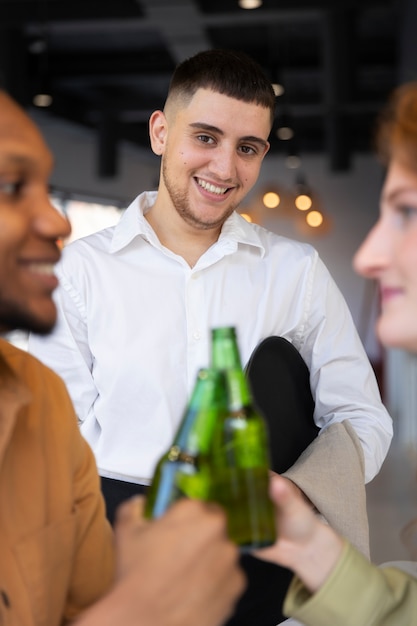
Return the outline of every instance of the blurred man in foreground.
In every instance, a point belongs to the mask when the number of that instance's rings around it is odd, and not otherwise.
[[[117,624],[145,626],[159,624],[166,626],[215,626],[222,623],[231,612],[244,586],[244,578],[237,565],[237,549],[227,540],[224,515],[217,507],[183,501],[155,524],[142,521],[140,500],[128,501],[120,511],[114,540],[105,513],[93,454],[79,431],[73,408],[62,379],[33,357],[0,338],[0,623],[21,626],[57,626],[75,619],[78,626]],[[52,329],[57,315],[51,294],[58,284],[53,269],[60,256],[57,240],[70,234],[69,223],[51,206],[48,195],[48,179],[52,166],[52,157],[37,129],[27,116],[5,93],[0,91],[0,334],[18,328],[44,334]]]

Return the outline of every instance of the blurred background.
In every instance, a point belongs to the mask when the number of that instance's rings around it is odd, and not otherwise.
[[[0,75],[8,90],[28,111],[41,128],[56,157],[51,193],[57,206],[71,217],[73,239],[116,222],[127,205],[143,190],[157,188],[160,162],[150,151],[147,122],[152,111],[163,106],[174,65],[204,48],[228,48],[245,51],[261,64],[274,85],[277,97],[276,115],[271,137],[271,150],[265,160],[260,180],[240,210],[250,219],[278,233],[314,244],[332,273],[346,299],[377,376],[385,402],[395,421],[395,442],[381,474],[368,486],[374,557],[378,562],[398,557],[400,548],[388,538],[414,513],[408,499],[415,491],[414,477],[417,452],[417,366],[415,356],[381,348],[373,331],[379,296],[372,284],[356,276],[350,266],[353,254],[377,216],[383,171],[373,154],[372,143],[375,118],[394,86],[417,77],[417,0],[177,0],[119,0],[110,3],[97,0],[0,0]],[[400,475],[403,491],[390,483]],[[407,466],[398,470],[397,459]]]

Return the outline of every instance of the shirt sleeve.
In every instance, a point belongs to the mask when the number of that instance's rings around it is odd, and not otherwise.
[[[348,420],[355,431],[363,448],[365,467],[365,483],[369,482],[378,472],[386,456],[393,435],[392,420],[382,402],[375,375],[360,339],[347,304],[340,291],[324,264],[317,255],[311,275],[309,303],[306,307],[302,336],[299,349],[310,370],[310,381],[315,401],[315,422],[323,430],[332,424]]]
[[[378,567],[372,564],[349,544],[346,543],[343,553],[331,575],[317,593],[311,595],[296,576],[293,580],[284,603],[284,613],[300,621],[307,626],[370,626],[408,626],[414,623],[417,612],[417,578],[395,567]]]
[[[348,539],[358,550],[369,558],[370,551],[369,542],[369,530],[364,479],[364,464],[362,447],[350,422],[346,420],[342,423],[332,424],[318,437],[310,445],[288,471],[283,474],[299,487],[329,524],[340,534]]]
[[[59,275],[60,285],[53,296],[57,309],[57,322],[51,334],[44,336],[30,333],[28,347],[29,351],[63,378],[70,393],[79,422],[84,422],[88,415],[94,412],[94,404],[98,394],[92,373],[93,358],[88,341],[88,330],[86,316],[83,303],[74,288],[63,275]]]

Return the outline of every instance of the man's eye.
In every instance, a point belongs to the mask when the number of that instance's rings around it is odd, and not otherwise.
[[[252,147],[250,146],[244,145],[240,148],[243,153],[249,155],[256,154],[256,150]]]
[[[201,133],[198,137],[199,141],[203,142],[208,144],[213,142],[213,140],[210,136],[202,134]]]
[[[18,181],[2,182],[0,180],[0,193],[5,194],[3,195],[15,196],[19,194],[23,185],[23,181],[19,180]]]

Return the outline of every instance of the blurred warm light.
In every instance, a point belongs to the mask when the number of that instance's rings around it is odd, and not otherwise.
[[[306,211],[310,209],[312,205],[312,200],[310,196],[306,194],[299,194],[295,199],[295,204],[296,208],[302,211]]]
[[[278,97],[284,94],[285,90],[284,86],[282,84],[278,83],[272,83],[272,87],[274,91],[276,97]]]
[[[309,226],[313,228],[317,228],[318,227],[323,223],[323,218],[324,220],[322,213],[316,210],[314,210],[309,212],[306,216],[306,221]]]
[[[294,135],[294,132],[292,128],[288,126],[282,126],[278,128],[276,132],[276,136],[281,140],[287,141],[288,140],[292,139]]]
[[[241,8],[246,9],[254,9],[260,7],[262,4],[262,0],[239,0],[238,4]]]
[[[248,213],[243,213],[239,214],[248,222],[251,223],[253,221],[251,217]]]
[[[52,103],[52,97],[50,94],[46,93],[39,93],[34,96],[33,100],[33,104],[38,107],[49,107]]]
[[[285,163],[286,167],[290,169],[296,169],[300,167],[301,163],[301,158],[296,155],[290,155],[286,157]]]
[[[264,220],[277,218],[284,219],[294,219],[296,212],[294,205],[294,197],[285,187],[275,181],[271,181],[270,183],[266,183],[258,192],[251,205],[258,211],[261,221]],[[256,217],[252,221],[259,223]],[[251,209],[250,213],[253,217],[253,212]]]
[[[259,189],[248,205],[241,207],[243,217],[250,216],[250,221],[262,225],[267,224],[272,220],[292,220],[295,229],[308,239],[322,236],[329,233],[332,228],[332,221],[324,210],[319,194],[312,190],[302,175],[298,171],[296,185],[290,189],[276,180],[271,181]]]
[[[295,228],[299,235],[303,236],[307,239],[328,236],[333,231],[333,219],[327,214],[318,210],[313,210],[306,214],[302,213],[298,213],[298,217],[295,222]]]
[[[275,208],[279,206],[281,200],[279,194],[275,192],[271,191],[264,194],[262,199],[264,206],[271,209]]]

